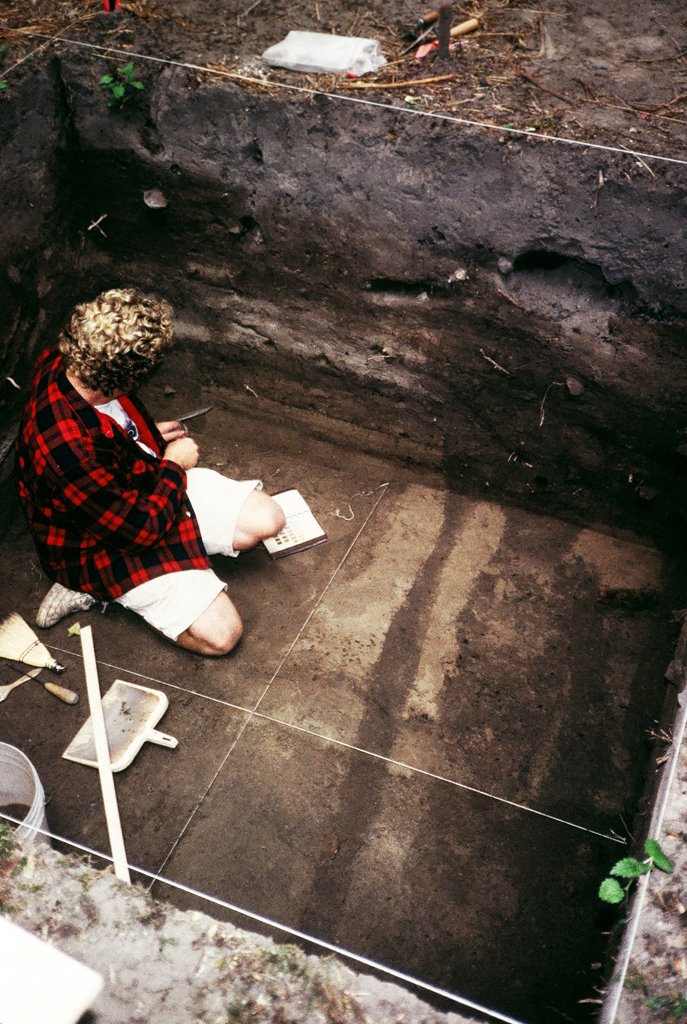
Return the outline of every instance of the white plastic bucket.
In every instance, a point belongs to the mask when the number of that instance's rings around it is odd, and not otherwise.
[[[21,825],[15,828],[16,838],[23,843],[42,842],[50,844],[50,839],[36,832],[36,828],[48,829],[45,811],[45,797],[43,788],[36,770],[26,755],[18,749],[8,744],[0,742],[0,807],[15,804],[23,804],[30,808]],[[11,824],[0,818],[0,824]]]

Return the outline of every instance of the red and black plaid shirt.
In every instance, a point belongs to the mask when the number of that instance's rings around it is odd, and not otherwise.
[[[176,463],[148,455],[117,425],[100,417],[72,386],[65,375],[63,357],[57,348],[51,348],[39,360],[30,398],[22,420],[16,448],[16,471],[19,495],[45,574],[71,589],[84,592],[109,601],[149,580],[176,571],[210,567],[196,519],[186,493],[186,474]],[[133,408],[147,426],[156,446],[165,445],[154,423],[142,404],[132,397]]]

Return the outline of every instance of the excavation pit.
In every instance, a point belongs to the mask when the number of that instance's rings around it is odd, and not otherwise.
[[[68,665],[69,684],[83,695],[75,710],[28,683],[0,706],[0,737],[29,754],[49,795],[48,818],[56,833],[103,851],[108,848],[96,772],[60,758],[87,715],[78,639],[66,631],[76,620],[93,626],[103,691],[116,677],[162,688],[171,701],[162,727],[180,740],[176,752],[146,747],[116,781],[130,862],[356,952],[532,1024],[588,1019],[612,920],[596,899],[599,883],[642,821],[654,737],[669,720],[664,678],[680,628],[672,613],[683,605],[685,452],[683,258],[685,167],[657,162],[639,173],[632,155],[501,137],[477,127],[420,119],[396,107],[355,106],[328,97],[258,91],[181,67],[146,65],[144,92],[120,111],[109,111],[97,84],[113,59],[62,44],[20,78],[0,105],[3,236],[1,243],[5,454],[9,452],[35,357],[56,335],[74,302],[108,287],[134,284],[170,299],[177,310],[176,345],[142,396],[159,420],[213,405],[194,427],[204,465],[234,477],[261,477],[269,493],[297,486],[330,536],[326,545],[275,563],[261,550],[213,563],[245,620],[245,639],[229,659],[204,659],[175,649],[115,605],[71,617],[44,634]],[[47,587],[13,494],[7,455],[4,467],[3,614],[15,609],[31,622]],[[160,887],[179,906],[188,898]]]

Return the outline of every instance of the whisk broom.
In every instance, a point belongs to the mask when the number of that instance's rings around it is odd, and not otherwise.
[[[0,657],[38,667],[44,667],[59,673],[65,671],[65,666],[60,665],[50,654],[48,650],[18,613],[11,613],[0,625]]]

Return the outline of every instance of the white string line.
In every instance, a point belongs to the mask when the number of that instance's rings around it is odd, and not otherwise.
[[[47,41],[39,46],[34,50],[26,53],[24,57],[6,69],[2,69],[2,75],[7,75],[21,65],[33,57],[44,49],[59,36],[43,36],[37,33],[25,32],[24,35],[29,36],[36,36],[46,38]],[[86,12],[71,23],[74,24],[95,17],[95,13]]]
[[[252,710],[247,715],[238,732],[210,782],[194,808],[158,870],[163,871],[202,804],[205,800],[227,761],[238,743],[269,689],[297,644],[315,612],[331,587],[336,577],[380,502],[387,492],[389,483],[380,484],[375,490],[382,490],[380,494],[357,532],[323,590],[311,609],[293,641],[287,650]]]
[[[249,723],[251,717],[256,717],[266,721],[367,756],[472,793],[573,828],[627,846],[627,840],[614,832],[604,833],[510,800],[404,762],[386,756],[290,722],[257,711],[258,703],[253,710],[166,681],[113,664],[99,661],[100,665],[192,695],[240,712],[248,716],[229,752],[229,754]],[[185,827],[160,869],[162,870],[189,824],[226,761],[226,756]],[[79,658],[75,653],[49,644],[51,650]]]
[[[37,47],[36,49],[28,53],[21,59],[7,69],[2,69],[2,75],[6,76],[25,62],[33,57],[47,47],[57,37],[49,37],[46,42]]]
[[[192,887],[128,863],[129,870],[144,876],[152,881],[164,884],[280,931],[323,948],[338,955],[384,973],[413,986],[417,987],[508,1024],[523,1024],[514,1018],[483,1006],[472,1001],[380,963],[362,955],[355,953],[251,911],[246,910],[229,902],[202,892]],[[113,863],[111,856],[37,826],[30,826],[32,831],[65,844],[88,854]],[[24,824],[21,820],[0,811],[1,818],[20,826]]]
[[[477,127],[528,138],[532,138],[629,156],[634,156],[687,167],[687,160],[579,140],[540,133],[456,117],[451,115],[396,106],[375,101],[286,83],[268,81],[191,63],[182,62],[135,52],[59,37],[48,37],[53,41],[97,51],[105,55],[114,54],[217,75],[266,87],[285,89],[373,107],[404,114],[426,117],[471,127]],[[26,33],[41,38],[46,38],[40,33]]]
[[[436,780],[507,805],[519,810],[528,812],[588,833],[627,846],[627,840],[613,832],[603,833],[504,798],[418,767],[348,743],[344,741],[269,715],[245,708],[211,696],[113,664],[99,661],[104,666],[199,697],[243,713],[251,717],[257,717],[269,722],[291,729],[313,737],[374,758],[404,769]],[[49,644],[51,650],[80,657],[73,652]],[[241,730],[240,737],[247,725],[250,717]]]

